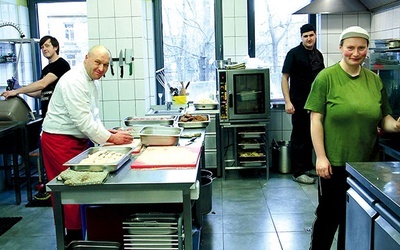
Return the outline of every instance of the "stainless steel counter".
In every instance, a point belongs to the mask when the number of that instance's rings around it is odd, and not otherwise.
[[[355,163],[346,163],[346,169],[353,178],[355,179],[364,187],[386,205],[390,209],[397,215],[400,216],[400,162],[359,162]]]
[[[191,199],[197,199],[200,185],[199,181],[199,169],[201,165],[201,161],[199,160],[195,168],[187,169],[142,169],[138,170],[129,168],[134,159],[131,159],[115,173],[110,176],[104,184],[100,185],[76,186],[66,186],[62,182],[55,179],[51,180],[47,185],[48,190],[53,191],[52,196],[54,199],[54,215],[56,227],[57,249],[64,249],[64,225],[62,208],[62,204],[128,204],[177,203],[183,203],[183,208],[184,228],[191,233],[192,226]],[[204,142],[204,129],[191,129],[192,132],[202,132],[202,136],[189,146],[202,146]],[[185,249],[192,249],[192,238],[186,234],[185,241]],[[182,138],[178,141],[180,145],[185,145],[190,138]],[[201,159],[204,158],[203,152]]]

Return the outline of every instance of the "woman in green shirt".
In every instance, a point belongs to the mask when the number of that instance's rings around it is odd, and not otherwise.
[[[304,108],[311,111],[311,134],[316,157],[316,171],[319,177],[319,202],[316,212],[316,218],[313,227],[310,249],[329,250],[336,231],[339,226],[337,249],[345,249],[345,228],[346,194],[348,187],[346,180],[345,162],[378,161],[377,139],[377,126],[381,127],[385,132],[400,132],[400,119],[396,121],[391,115],[391,110],[387,97],[386,91],[378,75],[361,66],[368,52],[369,38],[368,32],[359,26],[353,26],[344,30],[340,36],[339,48],[342,55],[341,61],[321,71],[313,83],[311,91]]]

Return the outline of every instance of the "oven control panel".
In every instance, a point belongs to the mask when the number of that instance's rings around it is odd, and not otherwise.
[[[228,118],[228,99],[226,83],[226,72],[219,72],[219,84],[220,102],[220,119],[223,120],[227,120]]]

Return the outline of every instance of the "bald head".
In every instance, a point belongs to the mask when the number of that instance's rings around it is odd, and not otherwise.
[[[85,68],[88,74],[91,79],[96,80],[100,79],[103,75],[105,75],[108,69],[110,60],[110,53],[108,49],[104,46],[102,45],[94,45],[89,51],[85,58],[84,63]]]

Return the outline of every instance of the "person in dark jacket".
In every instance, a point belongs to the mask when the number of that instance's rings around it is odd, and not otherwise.
[[[282,70],[282,90],[285,102],[285,111],[292,116],[291,152],[291,165],[293,172],[293,180],[300,183],[307,184],[311,184],[315,183],[315,179],[307,175],[307,171],[314,169],[312,159],[312,145],[310,131],[310,120],[309,113],[303,108],[309,94],[312,83],[317,75],[324,67],[323,57],[321,52],[315,48],[316,38],[315,28],[310,24],[305,24],[300,28],[300,32],[302,41],[299,45],[293,48],[287,53]]]

